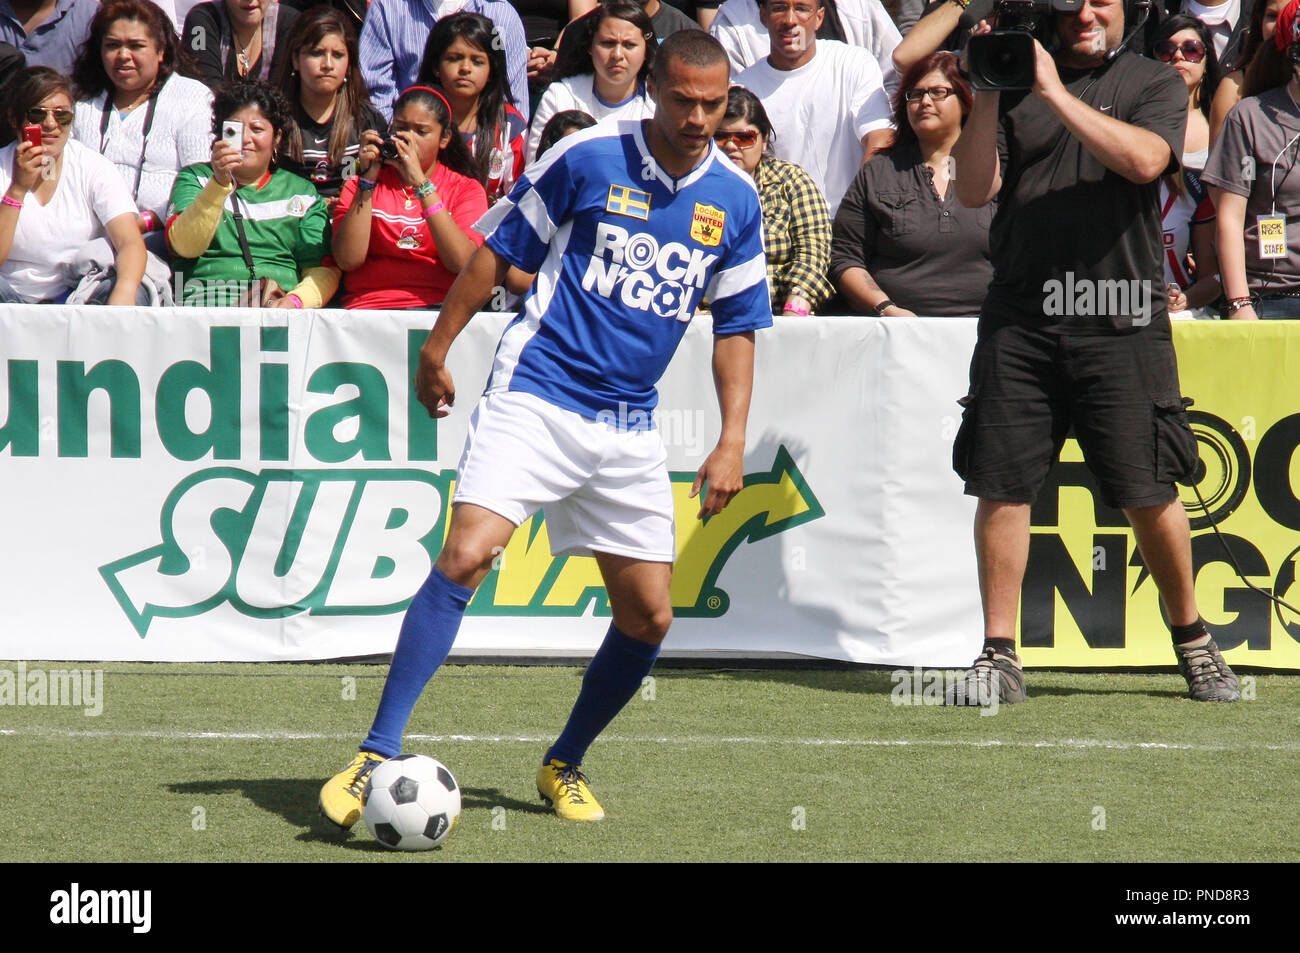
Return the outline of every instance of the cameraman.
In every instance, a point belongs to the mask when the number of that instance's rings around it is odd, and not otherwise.
[[[1078,12],[1044,18],[1055,55],[1034,38],[1034,83],[1031,91],[980,91],[953,153],[957,198],[969,208],[1000,198],[990,234],[994,276],[982,309],[962,425],[954,445],[954,467],[978,502],[975,541],[985,627],[984,649],[948,702],[962,704],[1022,701],[1026,691],[1013,637],[1030,539],[1030,507],[1071,426],[1107,505],[1123,509],[1166,608],[1179,665],[1192,698],[1205,701],[1237,701],[1237,683],[1199,617],[1194,595],[1188,520],[1173,484],[1193,471],[1198,453],[1181,398],[1162,281],[1159,176],[1176,166],[1183,145],[1188,93],[1175,70],[1122,49],[1126,32],[1122,0],[1084,0]]]

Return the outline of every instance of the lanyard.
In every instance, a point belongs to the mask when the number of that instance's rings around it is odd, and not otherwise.
[[[132,194],[132,200],[138,204],[138,197],[147,146],[147,137],[151,130],[155,115],[159,88],[156,83],[150,93],[146,110],[142,138],[142,145],[136,171]],[[112,104],[112,89],[106,95],[100,126],[99,153],[104,154],[105,138],[114,108]]]

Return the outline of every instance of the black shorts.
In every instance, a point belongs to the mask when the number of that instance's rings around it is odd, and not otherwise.
[[[1190,401],[1181,396],[1169,324],[1163,321],[1135,333],[1104,335],[1061,335],[1009,324],[979,336],[972,361],[970,392],[961,402],[965,410],[954,445],[954,469],[965,481],[965,493],[995,502],[1032,503],[1071,428],[1108,506],[1124,509],[1168,503],[1176,497],[1175,482],[1189,478],[1197,467],[1198,447],[1185,413]]]

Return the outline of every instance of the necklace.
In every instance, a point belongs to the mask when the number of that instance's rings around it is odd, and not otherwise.
[[[245,44],[242,50],[238,50],[236,55],[238,68],[241,75],[245,75],[251,70],[252,64],[249,54],[253,45],[260,36],[260,27],[254,31],[247,44]]]

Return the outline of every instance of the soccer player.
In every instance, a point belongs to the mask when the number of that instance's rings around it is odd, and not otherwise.
[[[400,752],[402,734],[416,700],[451,648],[467,603],[518,526],[544,506],[554,555],[595,554],[608,593],[614,621],[586,672],[568,723],[541,761],[537,791],[564,818],[595,822],[605,815],[578,769],[590,744],[631,698],[654,663],[672,618],[669,584],[675,552],[672,503],[665,448],[649,420],[657,399],[655,387],[701,300],[711,303],[714,336],[713,370],[722,416],[720,440],[699,469],[691,496],[707,485],[699,516],[718,514],[742,487],[744,439],[753,372],[754,330],[771,325],[760,204],[751,179],[724,159],[712,140],[728,99],[729,65],[721,45],[701,31],[681,31],[662,44],[650,85],[658,108],[654,118],[601,124],[561,140],[478,225],[488,236],[453,286],[420,356],[415,391],[433,416],[446,416],[457,392],[444,362],[451,344],[512,266],[538,276],[520,314],[503,333],[487,389],[471,417],[447,538],[433,570],[407,610],[374,724],[352,763],[324,785],[319,799],[322,815],[346,830],[359,819],[364,782],[377,763]]]

